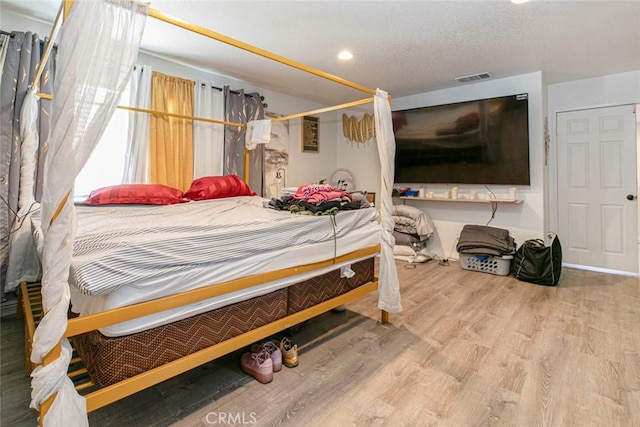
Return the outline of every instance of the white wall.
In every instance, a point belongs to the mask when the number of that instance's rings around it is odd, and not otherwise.
[[[294,186],[318,181],[324,178],[329,178],[331,173],[336,168],[337,148],[334,137],[337,133],[335,113],[325,113],[318,116],[320,120],[319,142],[320,146],[319,153],[303,153],[301,149],[301,119],[292,119],[289,123],[289,164],[286,168],[286,186]],[[283,115],[305,112],[324,107],[324,105],[293,97],[256,87],[249,83],[221,76],[205,70],[198,69],[170,61],[161,57],[141,52],[136,63],[140,65],[151,65],[155,71],[195,80],[199,79],[211,82],[217,86],[229,85],[233,89],[244,89],[246,93],[256,91],[265,97],[265,101],[268,105],[267,111]],[[10,31],[30,31],[38,33],[42,37],[48,37],[52,25],[24,16],[3,10],[0,16],[0,25],[3,30]]]
[[[342,114],[349,116],[354,116],[360,120],[365,113],[373,114],[373,103],[367,107],[356,110],[344,110],[338,111],[336,115],[338,123],[336,140],[337,152],[336,168],[346,168],[353,172],[356,182],[356,189],[371,192],[379,192],[380,186],[380,178],[381,170],[376,142],[372,139],[364,143],[359,143],[347,140],[344,136],[342,125]]]
[[[319,139],[320,148],[318,153],[303,153],[301,149],[301,118],[289,120],[289,163],[286,167],[286,186],[294,186],[314,182],[327,178],[335,168],[336,150],[335,138],[336,130],[336,122],[334,113],[318,114],[320,124]],[[140,53],[136,63],[152,66],[154,71],[195,80],[205,80],[211,82],[216,86],[229,85],[233,90],[242,88],[247,92],[256,91],[265,97],[265,101],[268,105],[267,111],[283,115],[295,114],[325,107],[324,105],[259,88],[249,83],[214,74],[204,70],[200,70],[173,62],[154,55]]]
[[[529,238],[543,237],[546,231],[557,230],[556,163],[555,117],[558,112],[579,109],[640,103],[640,70],[630,72],[562,83],[547,85],[544,74],[539,72],[462,86],[458,88],[425,93],[394,99],[392,109],[403,109],[442,104],[525,92],[529,92],[529,119],[531,186],[518,187],[518,197],[525,201],[522,205],[500,205],[491,225],[509,229],[518,244]],[[486,223],[492,217],[488,205],[439,202],[410,201],[410,204],[423,210],[433,218],[438,230],[436,236],[429,244],[429,250],[440,256],[456,256],[455,242],[463,225],[467,223]],[[337,166],[350,168],[355,173],[359,188],[379,190],[379,163],[375,143],[357,144],[345,141],[340,124],[337,137],[338,143]],[[547,165],[544,158],[544,118],[548,116],[549,146]],[[473,190],[483,194],[486,190],[483,186],[457,185],[461,192]],[[452,186],[433,185],[424,188],[437,192],[445,191]],[[505,194],[507,190],[506,186],[490,186],[496,193]],[[365,111],[345,111],[350,115],[362,116]],[[640,145],[640,130],[638,136]]]
[[[29,17],[11,12],[3,9],[2,6],[2,1],[0,0],[0,28],[5,31],[30,31],[38,34],[43,39],[50,36],[51,24]]]
[[[518,243],[530,238],[542,237],[544,233],[544,225],[543,104],[542,73],[538,72],[519,76],[465,85],[456,88],[425,93],[394,99],[392,109],[404,109],[458,102],[476,99],[523,93],[529,93],[529,125],[531,186],[518,186],[518,198],[524,200],[523,204],[499,204],[496,214],[490,225],[508,229]],[[430,240],[428,248],[435,255],[456,258],[455,243],[464,224],[486,224],[491,218],[491,204],[470,204],[439,201],[409,201],[408,203],[424,211],[433,219],[437,229],[436,235]],[[338,167],[347,167],[354,171],[359,187],[366,189],[379,188],[379,163],[375,144],[370,143],[363,147],[358,144],[346,142],[340,129],[338,140]],[[487,191],[485,186],[456,184],[462,194],[473,190],[482,195]],[[441,192],[451,189],[450,185],[412,185],[416,188],[423,187],[428,191]],[[489,187],[499,196],[506,198],[509,186],[493,185]],[[410,186],[397,183],[396,187]]]
[[[549,153],[549,190],[548,199],[550,208],[550,229],[557,229],[558,220],[557,211],[557,190],[556,137],[555,133],[557,113],[565,111],[640,103],[640,69],[636,71],[549,85],[548,89],[548,103],[549,125],[551,132],[551,143]]]

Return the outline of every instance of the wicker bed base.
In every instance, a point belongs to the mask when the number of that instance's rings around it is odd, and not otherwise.
[[[70,339],[82,360],[94,384],[104,387],[144,372],[251,330],[265,325],[286,315],[286,288],[265,295],[205,313],[149,330],[121,337],[105,337],[96,330]]]
[[[191,334],[198,334],[205,329],[226,330],[222,334],[218,331],[220,342],[199,350],[192,348],[193,352],[181,357],[167,344],[157,347],[164,349],[165,356],[156,360],[170,360],[165,354],[172,353],[176,355],[176,359],[107,386],[99,386],[92,381],[83,361],[76,350],[69,366],[68,375],[73,381],[76,389],[85,397],[87,411],[91,412],[111,403],[263,339],[334,308],[355,300],[377,290],[379,281],[374,275],[374,258],[355,263],[350,267],[357,273],[350,279],[340,278],[338,272],[290,286],[277,295],[269,295],[273,302],[262,307],[271,307],[264,316],[275,320],[241,326],[230,327],[224,322],[230,319],[218,319],[218,326],[199,329]],[[65,335],[73,341],[80,335],[88,335],[100,327],[135,318],[134,313],[141,316],[166,309],[246,288],[263,282],[317,269],[379,253],[380,247],[376,245],[358,250],[335,259],[282,270],[264,275],[227,282],[201,290],[196,290],[147,303],[143,303],[86,317],[70,319]],[[39,283],[28,284],[23,282],[21,286],[19,315],[25,315],[25,369],[28,375],[36,367],[29,360],[34,332],[43,315]],[[118,354],[102,344],[103,336],[94,334],[92,339],[100,338],[99,351],[92,349],[93,355],[85,356],[89,359],[103,353]],[[389,320],[388,312],[381,310],[381,321],[386,324]],[[227,309],[236,311],[236,318],[243,318],[241,307]],[[94,372],[90,375],[103,383],[113,382],[108,378],[100,379]],[[52,363],[58,352],[53,350],[46,363]],[[148,341],[144,347],[147,355],[152,353]],[[244,307],[245,313],[250,316],[251,308]],[[108,373],[109,369],[100,364],[101,370]],[[94,359],[91,364],[101,363]],[[332,275],[334,280],[328,279]]]
[[[373,258],[352,264],[351,268],[356,274],[350,278],[342,278],[339,269],[267,294],[166,325],[138,333],[120,337],[107,337],[95,331],[71,338],[74,347],[82,361],[93,383],[100,387],[105,387],[229,339],[272,322],[292,313],[298,312],[372,281],[374,275]]]
[[[352,264],[351,268],[355,274],[352,278],[341,277],[341,273],[340,269],[332,271],[323,275],[292,285],[288,289],[288,314],[298,312],[334,297],[345,293],[365,283],[373,281],[374,277],[374,259],[371,258]]]

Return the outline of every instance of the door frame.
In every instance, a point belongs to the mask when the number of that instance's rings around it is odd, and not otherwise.
[[[633,105],[637,124],[640,120],[640,103],[621,103],[562,109],[554,111],[549,115],[544,135],[544,145],[546,165],[545,172],[546,170],[545,189],[546,194],[545,225],[547,230],[558,230],[559,225],[558,166],[558,152],[559,148],[558,135],[558,115],[563,113],[588,110],[596,110],[606,108]],[[585,270],[604,273],[636,277],[640,277],[640,261],[638,273],[581,265],[571,264],[563,262],[563,267]],[[636,125],[636,137],[637,157],[640,158],[640,133]],[[640,225],[638,231],[639,235],[638,238],[639,244],[635,246],[636,250],[636,256],[640,258]],[[640,168],[640,161],[636,160],[636,172],[637,186],[640,186],[640,179],[638,179],[638,171]],[[638,212],[640,218],[640,199],[636,198],[636,202],[639,203]]]

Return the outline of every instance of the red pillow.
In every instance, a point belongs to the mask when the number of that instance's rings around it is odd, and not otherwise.
[[[238,196],[251,196],[256,195],[242,179],[236,175],[227,175],[225,176],[208,176],[195,179],[192,183],[189,189],[184,195],[187,198],[193,200],[202,200],[222,198]]]
[[[158,184],[125,184],[113,186],[105,187],[92,191],[85,203],[91,205],[122,204],[136,204],[167,205],[189,201],[184,198],[183,192],[175,188]]]

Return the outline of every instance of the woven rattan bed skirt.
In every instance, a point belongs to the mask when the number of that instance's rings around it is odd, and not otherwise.
[[[100,387],[105,387],[198,351],[274,321],[354,289],[374,279],[374,259],[370,258],[350,265],[355,274],[352,278],[342,278],[339,269],[267,294],[169,324],[134,334],[120,337],[106,337],[96,330],[70,339],[86,368],[93,383]]]

